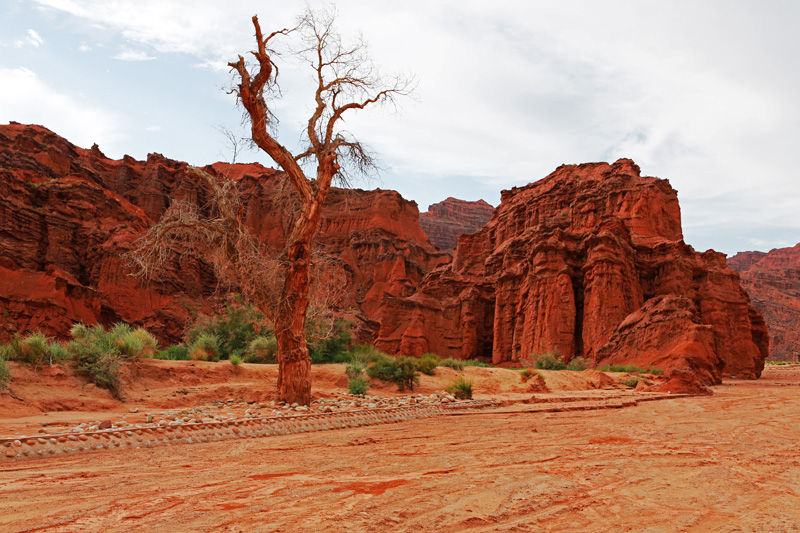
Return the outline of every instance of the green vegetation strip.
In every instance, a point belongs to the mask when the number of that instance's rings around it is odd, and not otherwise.
[[[252,418],[218,422],[186,423],[162,426],[107,430],[79,433],[43,434],[25,437],[0,438],[0,462],[22,460],[103,450],[152,447],[166,445],[221,441],[231,439],[261,437],[356,427],[430,417],[455,412],[497,407],[501,403],[493,400],[471,400],[445,405],[420,405],[320,414],[301,415],[288,417]]]

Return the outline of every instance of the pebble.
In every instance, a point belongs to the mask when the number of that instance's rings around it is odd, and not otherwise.
[[[56,430],[48,428],[49,432],[75,434],[89,433],[100,430],[122,428],[133,431],[140,428],[174,426],[186,423],[203,423],[220,422],[245,418],[250,419],[266,417],[289,417],[311,413],[332,413],[343,411],[378,409],[423,404],[440,404],[444,405],[459,402],[453,396],[442,390],[434,394],[426,395],[418,394],[399,397],[381,397],[373,395],[354,396],[347,393],[335,393],[330,397],[317,399],[307,406],[302,406],[296,403],[290,405],[280,401],[258,402],[248,402],[231,398],[221,401],[215,401],[208,405],[150,413],[125,421],[127,414],[119,415],[119,420],[99,420],[92,423],[84,422]],[[128,408],[131,413],[139,412],[139,408]],[[271,409],[262,413],[254,411],[266,408]],[[48,434],[47,430],[38,430],[38,434]],[[217,410],[222,408],[227,409],[223,414]],[[42,423],[43,428],[52,424]]]

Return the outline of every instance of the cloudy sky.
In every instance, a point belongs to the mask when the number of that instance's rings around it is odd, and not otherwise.
[[[666,178],[679,192],[686,241],[701,251],[710,248],[727,253],[793,245],[800,241],[800,181],[794,159],[800,146],[800,70],[798,66],[800,1],[674,0],[494,0],[381,1],[341,0],[336,3],[343,35],[362,34],[382,71],[412,73],[417,81],[416,94],[398,109],[377,109],[352,118],[346,125],[379,154],[383,169],[380,182],[361,185],[395,189],[425,207],[448,196],[499,203],[500,190],[540,179],[562,164],[634,158],[645,174]],[[0,122],[40,123],[84,148],[96,142],[107,156],[145,158],[150,151],[198,165],[232,157],[220,128],[241,132],[241,112],[225,90],[233,80],[225,63],[253,47],[251,15],[258,14],[264,28],[290,27],[302,3],[268,0],[3,0],[0,21]],[[278,108],[281,142],[293,148],[310,107],[307,72],[287,65],[282,69],[284,97]],[[267,157],[251,151],[238,159],[273,164]]]

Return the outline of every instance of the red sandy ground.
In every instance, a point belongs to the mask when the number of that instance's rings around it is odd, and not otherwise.
[[[526,413],[525,403],[471,414],[297,435],[84,454],[0,464],[0,531],[711,531],[800,531],[800,455],[795,446],[800,434],[800,367],[768,367],[760,381],[727,381],[710,396],[646,402],[630,408],[554,413]],[[236,373],[225,365],[148,362],[139,369],[140,385],[131,387],[126,405],[109,403],[102,413],[51,412],[47,414],[0,412],[1,434],[46,421],[93,419],[128,412],[130,406],[189,405],[220,396],[258,395],[275,386],[259,384],[254,378],[269,379],[272,369],[242,368]],[[475,369],[478,396],[525,397],[517,374],[503,369]],[[332,365],[315,369],[316,385],[323,395],[341,385],[342,368]],[[37,380],[53,384],[54,378],[18,376],[13,394],[28,398],[35,396]],[[167,370],[184,379],[195,374],[196,384],[182,386],[186,393],[176,393],[178,384],[155,380]],[[83,389],[84,397],[73,394],[72,401],[97,411],[100,392]],[[563,377],[546,376],[554,388],[573,388],[577,373],[562,373]],[[438,389],[453,377],[439,369],[440,377],[423,379],[422,391]],[[68,388],[51,387],[52,394],[68,404]],[[394,395],[391,386],[377,394]],[[75,378],[62,376],[64,384]]]

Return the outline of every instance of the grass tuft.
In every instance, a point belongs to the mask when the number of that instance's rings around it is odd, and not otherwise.
[[[472,399],[473,389],[472,391],[473,384],[473,380],[468,380],[463,377],[461,377],[447,385],[446,391],[459,399]]]

